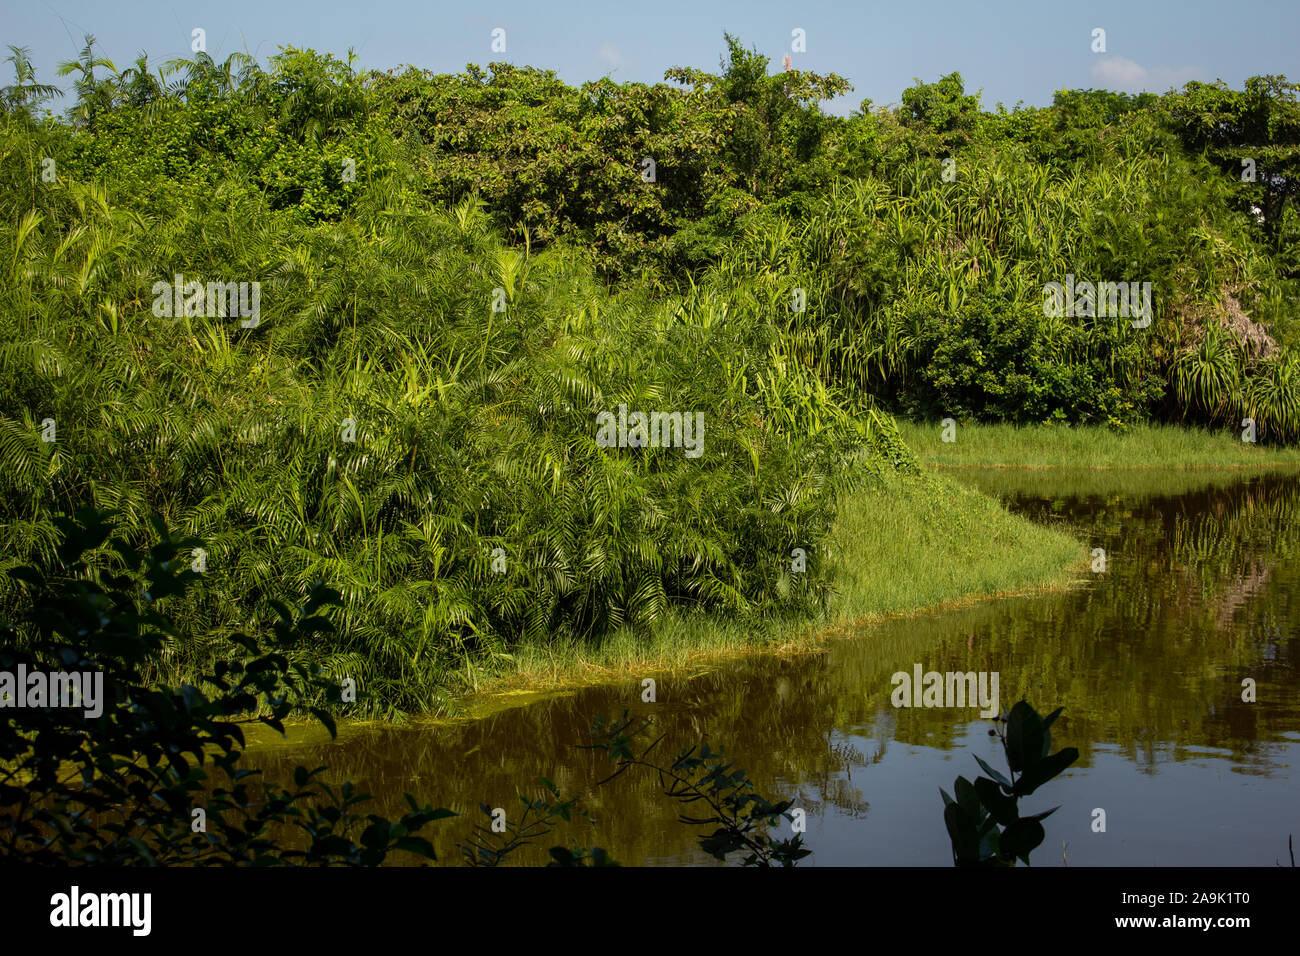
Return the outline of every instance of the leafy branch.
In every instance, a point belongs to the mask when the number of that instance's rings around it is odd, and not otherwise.
[[[583,749],[604,750],[617,768],[596,785],[601,786],[636,766],[656,773],[663,794],[687,807],[703,807],[691,813],[681,812],[677,818],[686,825],[717,826],[711,833],[700,837],[700,847],[716,859],[725,860],[732,852],[746,852],[742,865],[766,867],[776,865],[790,867],[813,852],[804,847],[801,833],[777,841],[771,832],[783,818],[793,823],[792,800],[772,801],[757,792],[747,774],[706,744],[682,748],[669,764],[660,764],[649,756],[665,737],[661,734],[640,750],[636,745],[652,722],[635,726],[626,709],[611,727],[602,716],[596,720],[592,733],[597,742]]]
[[[974,757],[988,776],[977,777],[974,783],[959,775],[954,784],[955,799],[940,788],[945,805],[944,820],[952,842],[954,863],[958,866],[1013,866],[1017,858],[1028,865],[1030,852],[1041,844],[1046,835],[1041,822],[1059,807],[1021,818],[1018,801],[1058,775],[1078,759],[1078,749],[1069,746],[1051,755],[1051,727],[1064,708],[1057,708],[1044,719],[1023,699],[1008,714],[994,718],[998,725],[990,733],[999,736],[1011,771],[1008,778],[978,756]]]

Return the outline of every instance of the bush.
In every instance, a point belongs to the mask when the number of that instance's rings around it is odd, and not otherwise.
[[[407,799],[412,809],[397,822],[355,811],[368,798],[347,783],[335,790],[319,778],[324,769],[295,768],[293,787],[285,788],[238,767],[244,741],[241,725],[255,720],[283,732],[283,719],[296,707],[308,706],[334,734],[333,718],[312,704],[338,699],[341,689],[315,671],[289,662],[282,648],[304,634],[330,630],[329,622],[316,613],[338,596],[318,585],[296,611],[280,605],[268,639],[234,634],[230,642],[241,650],[196,684],[158,688],[149,676],[186,636],[166,612],[198,578],[182,556],[197,542],[173,538],[160,526],[158,543],[144,553],[111,536],[106,516],[87,510],[75,520],[60,519],[55,555],[8,571],[24,592],[21,608],[0,627],[0,672],[102,674],[100,694],[85,694],[23,707],[8,705],[0,745],[0,860],[9,865],[376,865],[398,850],[433,859],[432,846],[417,833],[427,824],[453,814]],[[285,848],[285,829],[299,832],[301,848]],[[210,778],[208,764],[222,774]]]

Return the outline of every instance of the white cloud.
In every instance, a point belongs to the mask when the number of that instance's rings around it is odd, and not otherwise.
[[[1147,70],[1133,61],[1123,57],[1113,56],[1099,61],[1094,64],[1090,72],[1093,81],[1106,88],[1131,89],[1140,87],[1146,82]]]
[[[609,44],[603,44],[597,52],[597,57],[600,62],[611,67],[617,67],[624,63],[624,57],[619,49]]]
[[[1096,62],[1090,70],[1092,82],[1103,88],[1132,92],[1148,91],[1162,93],[1171,88],[1179,88],[1189,81],[1204,78],[1204,70],[1198,67],[1160,68],[1148,69],[1130,59],[1120,56],[1109,56]]]

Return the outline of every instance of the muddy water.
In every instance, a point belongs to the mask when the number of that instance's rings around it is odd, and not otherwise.
[[[248,761],[286,780],[294,763],[330,766],[332,779],[353,779],[392,816],[404,811],[403,791],[463,814],[427,830],[443,862],[455,864],[472,825],[488,822],[479,804],[521,812],[519,797],[540,793],[536,777],[547,776],[567,795],[581,795],[594,821],[576,819],[511,857],[514,863],[540,862],[551,844],[600,845],[624,865],[719,865],[697,847],[702,828],[683,824],[653,774],[630,772],[596,788],[611,766],[604,754],[584,749],[593,717],[622,711],[653,719],[664,755],[702,739],[725,750],[767,796],[792,798],[807,814],[808,865],[951,865],[939,788],[979,773],[975,754],[1002,770],[1006,764],[988,723],[973,708],[895,708],[890,675],[914,670],[997,672],[1002,709],[1025,697],[1041,711],[1066,708],[1054,729],[1056,746],[1077,746],[1081,755],[1075,766],[1022,802],[1025,812],[1061,806],[1046,822],[1047,840],[1033,855],[1034,865],[1269,865],[1287,861],[1287,834],[1300,838],[1300,503],[1300,480],[1282,476],[971,471],[960,474],[1034,520],[1060,523],[1106,554],[1106,569],[1070,592],[986,602],[974,608],[915,616],[849,633],[797,659],[759,656],[691,677],[659,676],[656,703],[642,703],[640,683],[587,689],[457,724],[346,728],[335,743],[297,741],[255,748]],[[1254,681],[1255,702],[1242,701],[1246,679]],[[1098,809],[1105,811],[1105,832],[1093,831]]]

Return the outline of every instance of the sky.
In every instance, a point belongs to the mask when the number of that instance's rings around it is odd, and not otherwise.
[[[794,68],[844,75],[855,89],[825,108],[844,116],[868,99],[878,106],[898,103],[905,88],[960,71],[968,92],[981,91],[983,107],[1048,104],[1058,89],[1080,88],[1162,92],[1191,80],[1222,80],[1239,89],[1248,76],[1279,72],[1300,81],[1300,0],[1126,0],[1122,2],[895,0],[798,0],[530,0],[450,2],[410,0],[162,2],[143,0],[0,0],[0,45],[29,47],[39,80],[71,90],[72,77],[55,77],[58,63],[77,57],[87,32],[97,38],[96,50],[122,69],[144,51],[155,68],[172,57],[191,56],[192,30],[205,30],[207,52],[220,62],[233,52],[249,52],[262,62],[287,45],[342,54],[354,48],[360,68],[390,69],[409,64],[438,73],[461,72],[467,64],[499,61],[554,70],[566,83],[577,84],[608,75],[616,81],[660,82],[670,66],[692,66],[716,73],[725,45],[724,30],[769,57],[775,72],[788,52]],[[493,29],[504,29],[505,52],[492,52]],[[1105,30],[1105,52],[1093,51],[1095,29]],[[805,50],[792,50],[794,30],[803,30]],[[11,68],[5,63],[0,83],[12,82]]]

